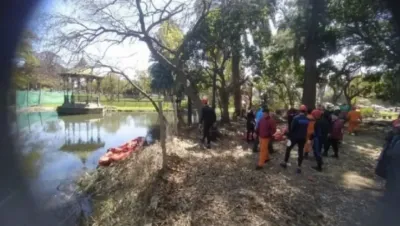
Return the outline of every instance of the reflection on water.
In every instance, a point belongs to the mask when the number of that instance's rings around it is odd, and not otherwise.
[[[41,113],[24,113],[17,116],[17,121],[14,126],[16,137],[18,147],[22,156],[23,164],[26,174],[30,180],[33,192],[37,194],[38,200],[43,201],[45,197],[50,197],[59,192],[59,185],[66,181],[73,180],[82,173],[86,171],[96,169],[99,157],[105,153],[108,148],[118,146],[133,138],[146,135],[149,127],[150,127],[158,122],[156,113],[112,113],[101,116],[91,116],[87,115],[77,116],[68,116],[58,117],[55,112],[45,112]]]

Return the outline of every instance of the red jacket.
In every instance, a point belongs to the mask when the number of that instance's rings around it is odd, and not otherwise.
[[[342,132],[344,125],[344,124],[343,120],[339,119],[338,119],[333,122],[333,125],[331,133],[331,137],[332,139],[336,139],[339,140],[343,138],[343,130]]]
[[[259,122],[259,124],[257,128],[257,134],[262,138],[272,138],[276,131],[276,122],[269,116],[265,117],[263,117]]]

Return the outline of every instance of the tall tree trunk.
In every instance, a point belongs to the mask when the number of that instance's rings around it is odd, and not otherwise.
[[[222,109],[221,116],[221,122],[224,123],[228,123],[230,122],[229,111],[229,95],[227,91],[225,89],[221,88],[218,93],[219,93],[221,102]]]
[[[250,86],[249,95],[249,108],[252,108],[253,106],[253,85],[251,82]]]
[[[190,83],[188,86],[184,86],[184,90],[183,90],[186,95],[191,98],[193,106],[197,111],[198,115],[200,115],[201,114],[202,104],[199,97],[197,88],[194,84]],[[176,80],[176,82],[183,84],[187,84],[186,76],[182,73],[184,72],[179,72],[181,73],[177,73]]]
[[[236,52],[232,57],[232,74],[233,92],[234,100],[235,116],[239,116],[241,111],[242,102],[241,97],[242,97],[241,94],[240,75],[240,52]]]
[[[336,105],[339,97],[337,89],[333,89],[333,94],[332,95],[331,102]]]
[[[221,115],[223,111],[221,103],[221,99],[219,95],[219,91],[218,93],[218,100],[217,98],[218,102],[218,105]],[[229,114],[228,115],[229,117]]]
[[[317,36],[319,23],[322,22],[322,18],[324,11],[325,0],[309,0],[309,7],[305,10],[311,10],[311,16],[307,18],[307,34],[305,46],[305,54],[304,52],[305,64],[304,79],[303,90],[302,103],[311,108],[315,108],[316,96],[316,90],[318,74],[317,70],[318,48],[318,40]]]
[[[291,88],[288,84],[284,83],[283,84],[284,88],[285,87],[288,99],[290,106],[294,106],[295,102],[295,98],[293,94],[294,90],[293,92]]]
[[[347,86],[344,90],[344,94],[346,101],[349,106],[352,106],[352,102],[351,104],[352,98],[348,92],[347,88],[348,90]]]
[[[213,76],[212,89],[212,107],[215,111],[216,107],[216,84],[217,74],[214,70]]]
[[[192,102],[190,97],[187,98],[188,112],[188,116],[187,114],[188,119],[187,122],[188,120],[188,125],[191,126],[192,124]]]

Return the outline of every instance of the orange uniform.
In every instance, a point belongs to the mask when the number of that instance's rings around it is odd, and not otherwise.
[[[259,135],[260,149],[258,165],[258,167],[262,167],[265,163],[265,162],[269,160],[269,143],[273,137],[273,136],[276,132],[276,122],[268,115],[267,117],[263,116],[262,120],[261,118],[257,129],[257,134]]]
[[[351,133],[356,132],[354,131],[358,130],[359,125],[362,119],[361,113],[359,111],[353,110],[347,114],[347,117],[349,121],[348,132]]]
[[[312,141],[310,139],[312,135],[314,132],[315,119],[313,115],[309,114],[308,113],[307,117],[309,120],[309,124],[308,124],[306,141],[305,148],[305,153],[309,153],[311,150],[312,145]]]

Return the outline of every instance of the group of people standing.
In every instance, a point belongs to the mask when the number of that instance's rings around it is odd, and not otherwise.
[[[332,157],[339,158],[339,145],[343,137],[343,130],[345,121],[349,121],[349,133],[353,134],[357,131],[362,118],[360,113],[355,107],[349,112],[347,112],[325,110],[321,105],[315,109],[308,109],[306,105],[302,105],[297,109],[293,108],[289,109],[286,115],[287,119],[288,127],[285,135],[288,136],[284,161],[279,165],[286,169],[292,149],[297,145],[298,151],[297,168],[296,172],[300,174],[303,160],[308,158],[312,149],[317,163],[313,168],[321,173],[323,164],[323,157],[328,156],[328,152],[331,146],[334,153]],[[246,115],[247,121],[247,134],[246,138],[248,142],[254,141],[253,152],[259,152],[259,157],[256,169],[262,169],[265,163],[270,160],[270,154],[274,152],[273,147],[274,136],[277,130],[276,122],[272,116],[267,106],[261,106],[255,114],[251,109]],[[202,143],[207,140],[206,147],[211,148],[210,144],[212,137],[209,131],[215,126],[216,118],[215,110],[208,105],[208,100],[204,97],[202,100],[204,106],[201,114],[200,123],[203,127],[203,132]],[[254,132],[256,136],[254,139]]]
[[[280,165],[286,169],[289,161],[291,151],[296,145],[298,148],[297,173],[301,173],[301,167],[304,159],[308,158],[312,149],[317,163],[318,164],[312,168],[320,172],[322,172],[323,158],[328,156],[328,152],[331,146],[334,152],[332,157],[339,158],[339,145],[343,137],[343,130],[345,121],[349,120],[349,133],[353,134],[357,131],[359,124],[362,120],[361,113],[354,108],[347,114],[340,111],[329,111],[320,106],[315,109],[307,109],[306,105],[301,105],[298,110],[293,108],[289,109],[286,115],[288,124],[288,128],[286,132],[287,140],[287,145],[284,160]],[[266,106],[262,106],[255,114],[250,110],[247,115],[247,141],[249,142],[253,137],[253,132],[257,134],[252,151],[257,152],[259,146],[259,159],[256,169],[262,169],[265,163],[270,160],[269,155],[272,151],[272,144],[276,130],[276,123],[271,115],[269,110]]]

